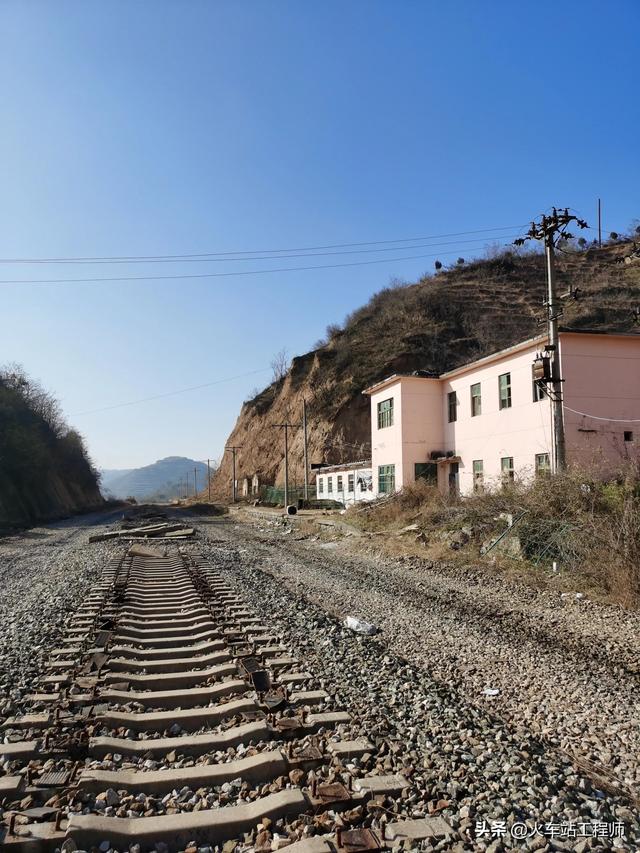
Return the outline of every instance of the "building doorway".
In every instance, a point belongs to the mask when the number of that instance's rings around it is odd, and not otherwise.
[[[453,462],[449,464],[448,480],[449,492],[451,497],[459,497],[459,462]]]

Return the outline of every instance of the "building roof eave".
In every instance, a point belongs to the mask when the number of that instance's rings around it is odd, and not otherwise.
[[[414,374],[393,374],[364,389],[361,393],[368,396],[399,381],[404,380],[435,381],[440,381],[440,376],[417,376]]]

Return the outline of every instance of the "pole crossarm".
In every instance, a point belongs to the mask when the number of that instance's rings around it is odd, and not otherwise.
[[[589,228],[587,222],[570,213],[568,208],[558,209],[554,207],[551,215],[542,214],[539,222],[532,221],[526,236],[515,239],[513,244],[519,246],[530,240],[543,242],[550,238],[555,247],[561,241],[572,239],[574,235],[567,230],[569,225],[573,222],[581,229]]]

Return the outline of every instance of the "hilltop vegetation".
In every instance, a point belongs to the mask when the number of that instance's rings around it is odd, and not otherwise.
[[[58,403],[53,396],[28,377],[19,366],[0,368],[0,529],[28,524],[98,506],[103,502],[98,487],[98,475],[90,461],[82,437],[65,423]]]
[[[269,425],[290,418],[298,422],[302,397],[308,401],[310,461],[338,462],[366,456],[369,451],[369,423],[368,402],[361,393],[364,388],[392,373],[422,370],[440,373],[539,333],[545,289],[545,262],[542,254],[511,249],[489,253],[488,258],[455,265],[412,283],[394,283],[377,293],[366,305],[352,313],[343,324],[329,327],[325,340],[319,342],[314,350],[292,360],[289,370],[245,403],[228,442],[243,448],[239,458],[239,477],[259,473],[263,482],[283,482],[282,449]],[[580,298],[566,301],[562,325],[569,328],[625,331],[640,330],[634,319],[640,284],[640,260],[622,263],[634,248],[630,239],[616,239],[601,247],[565,246],[556,258],[559,291],[579,288]],[[292,480],[301,483],[301,431],[294,434],[290,444]],[[216,477],[217,493],[222,496],[230,479],[230,458],[227,454]]]

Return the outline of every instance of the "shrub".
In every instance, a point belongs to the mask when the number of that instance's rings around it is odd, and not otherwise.
[[[605,482],[599,480],[597,471],[575,468],[560,475],[531,478],[459,499],[443,496],[433,485],[421,480],[394,495],[366,506],[357,505],[348,511],[351,520],[366,530],[396,530],[410,523],[416,523],[429,535],[431,531],[470,528],[472,532],[471,554],[465,556],[477,561],[482,544],[495,539],[506,529],[506,515],[515,520],[513,534],[519,540],[524,567],[547,569],[555,559],[576,589],[582,587],[629,607],[640,607],[640,465],[630,462],[623,467],[615,477]]]

